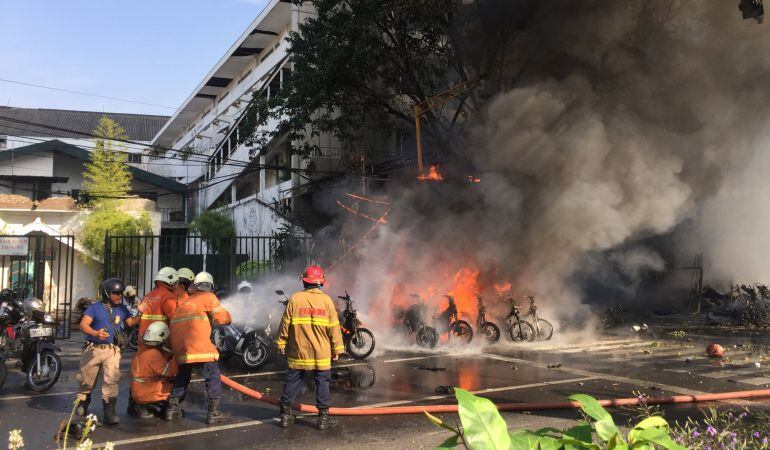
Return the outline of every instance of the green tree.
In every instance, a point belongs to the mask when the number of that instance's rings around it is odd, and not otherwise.
[[[190,230],[198,233],[211,251],[216,254],[228,253],[230,244],[235,235],[235,229],[233,220],[229,217],[213,210],[207,210],[195,218],[190,224]]]
[[[95,148],[91,153],[91,160],[84,165],[86,170],[83,174],[85,192],[90,196],[89,205],[93,207],[102,207],[113,204],[121,197],[125,197],[131,189],[132,176],[129,168],[126,163],[125,147],[115,139],[122,140],[128,139],[126,132],[117,122],[103,115],[93,133],[96,137]]]

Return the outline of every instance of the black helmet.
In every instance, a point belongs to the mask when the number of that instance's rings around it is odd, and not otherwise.
[[[104,280],[101,286],[101,296],[103,301],[108,301],[110,292],[120,292],[122,296],[125,287],[122,281],[116,278],[110,278],[105,280]]]

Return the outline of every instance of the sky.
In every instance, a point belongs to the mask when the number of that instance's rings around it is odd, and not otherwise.
[[[9,80],[132,100],[170,107],[166,108],[66,93],[0,81],[0,105],[6,106],[171,115],[263,9],[268,0],[0,0],[0,79]]]

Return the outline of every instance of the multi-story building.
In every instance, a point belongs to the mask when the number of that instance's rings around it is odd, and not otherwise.
[[[308,178],[291,169],[305,168],[308,162],[290,154],[291,142],[278,137],[262,150],[249,147],[240,135],[239,125],[248,104],[255,94],[269,96],[291,76],[287,37],[313,11],[285,0],[272,0],[209,72],[157,134],[152,142],[155,147],[187,152],[189,156],[185,164],[179,164],[177,152],[169,151],[152,170],[161,175],[184,180],[189,186],[189,209],[193,216],[214,206],[233,215],[237,235],[268,235],[289,221],[301,225],[296,204],[307,185]],[[339,150],[329,137],[319,137],[316,142],[323,151],[314,156],[314,166],[332,170],[339,161]]]

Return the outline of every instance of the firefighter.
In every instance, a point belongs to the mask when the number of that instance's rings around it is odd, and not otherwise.
[[[163,311],[169,321],[171,320],[178,304],[186,300],[189,296],[188,291],[196,275],[188,268],[181,268],[177,271],[178,281],[175,287],[176,298],[173,300],[169,300],[164,303]]]
[[[150,419],[163,412],[167,407],[167,400],[174,385],[173,378],[177,375],[178,369],[171,350],[165,345],[170,334],[168,325],[160,320],[150,324],[142,338],[144,346],[140,347],[131,364],[132,381],[130,391],[130,396],[133,401],[135,413],[142,419]]]
[[[181,268],[177,270],[178,278],[178,291],[183,291],[186,293],[189,289],[194,279],[195,275],[191,269],[187,268]]]
[[[320,431],[335,426],[336,421],[330,418],[328,413],[331,402],[330,392],[331,364],[344,350],[338,317],[333,301],[321,291],[325,281],[323,270],[317,266],[311,266],[306,269],[301,278],[305,290],[293,294],[289,300],[281,321],[278,338],[276,342],[279,352],[287,357],[288,367],[284,381],[283,394],[280,400],[280,412],[281,426],[287,428],[294,418],[291,414],[291,404],[300,392],[303,377],[308,370],[313,372],[316,395],[316,402],[319,412],[317,426]]]
[[[139,318],[132,317],[122,301],[124,286],[120,279],[110,278],[102,283],[100,293],[103,301],[90,305],[83,314],[80,324],[80,329],[85,334],[86,343],[79,367],[77,378],[80,383],[77,396],[78,404],[76,413],[81,416],[87,415],[92,390],[99,373],[102,372],[102,392],[104,419],[104,424],[113,425],[119,423],[116,411],[120,373],[119,368],[121,356],[120,344],[121,328],[124,324],[129,327],[133,327]],[[143,305],[140,305],[138,310],[142,311]]]
[[[168,317],[166,313],[170,312],[166,303],[170,301],[175,302],[177,295],[175,290],[175,286],[178,280],[178,275],[176,270],[170,267],[162,267],[155,276],[155,286],[142,300],[140,304],[144,304],[145,306],[141,315],[140,314],[139,336],[143,336],[150,325],[155,322],[160,321],[168,324]],[[138,344],[140,348],[146,345],[140,340]]]
[[[171,347],[179,367],[179,369],[164,417],[168,421],[179,418],[181,414],[179,403],[183,400],[194,369],[204,378],[208,400],[208,411],[206,422],[212,424],[228,420],[230,415],[219,410],[222,388],[219,367],[217,363],[219,356],[217,349],[211,341],[212,322],[216,325],[225,325],[231,322],[230,313],[220,305],[219,299],[212,293],[214,285],[213,277],[208,272],[200,272],[195,276],[189,298],[179,303],[171,321]]]

